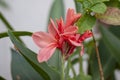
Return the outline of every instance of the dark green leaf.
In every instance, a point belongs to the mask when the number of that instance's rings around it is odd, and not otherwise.
[[[74,58],[76,59],[73,59],[71,63],[73,64],[71,65],[77,64],[75,63],[79,62],[79,58]]]
[[[77,13],[78,12],[83,13],[83,5],[79,2],[76,0],[74,0],[75,5]]]
[[[104,2],[108,1],[110,0],[87,0],[94,4]]]
[[[12,31],[12,33],[16,36],[31,36],[33,34],[31,32],[23,31]],[[8,37],[8,36],[7,32],[2,32],[4,33],[0,33],[0,38]]]
[[[51,8],[49,16],[49,18],[51,18],[55,20],[55,19],[59,19],[60,17],[64,17],[64,7],[63,0],[54,0],[54,1]]]
[[[104,27],[100,27],[102,35],[102,36],[104,43],[110,52],[112,56],[116,59],[116,60],[120,65],[120,39],[118,38],[105,28]]]
[[[48,80],[60,80],[60,75],[58,74],[59,73],[49,67],[45,62],[43,63],[39,63],[37,60],[37,56],[34,52],[27,48],[19,41],[18,41],[11,31],[9,29],[8,34],[9,35],[11,40],[15,46],[21,54],[29,63],[39,74],[43,79]]]
[[[109,29],[114,35],[120,39],[120,26],[111,26]]]
[[[15,80],[19,80],[17,79],[22,80],[45,80],[43,79],[42,78],[32,67],[21,55],[22,54],[20,54],[16,51],[12,49],[11,48],[12,58],[11,65],[12,79]]]
[[[106,10],[107,8],[105,4],[103,3],[98,3],[96,4],[90,8],[93,12],[98,13],[102,13],[103,14]]]
[[[56,50],[56,51],[53,55],[49,60],[48,63],[50,66],[58,71],[61,71],[61,52],[60,54],[59,50]]]
[[[95,17],[94,17],[86,14],[82,16],[77,23],[77,24],[79,28],[79,33],[83,33],[84,31],[92,29],[92,28],[95,24],[96,20]]]
[[[109,2],[105,2],[106,5],[110,7],[118,7],[120,10],[120,1],[116,0],[110,0]]]
[[[6,80],[4,78],[0,76],[0,80]]]
[[[103,42],[104,41],[100,41],[98,49],[99,49],[100,57],[103,69],[104,73],[105,80],[107,80],[105,79],[111,76],[112,73],[113,75],[114,71],[116,64],[115,66],[116,62],[116,61],[112,56]],[[98,65],[96,54],[95,51],[92,55],[91,53],[90,59],[90,63],[91,67],[90,65],[91,69],[90,67],[91,70],[91,73],[93,80],[100,80],[100,77]]]

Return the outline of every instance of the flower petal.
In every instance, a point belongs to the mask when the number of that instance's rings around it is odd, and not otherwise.
[[[72,45],[77,46],[81,46],[83,44],[79,42],[78,41],[69,39],[69,41]]]
[[[68,26],[72,25],[80,18],[81,14],[79,13],[75,14],[74,11],[74,9],[70,9],[70,7],[67,12],[66,23],[66,27],[70,27]]]
[[[59,32],[62,33],[64,32],[64,23],[62,18],[61,16],[60,20],[56,20]]]
[[[55,42],[54,38],[51,37],[48,33],[42,32],[36,32],[34,33],[33,33],[32,37],[35,43],[41,48],[45,47],[49,44],[53,42]]]
[[[50,23],[48,27],[48,31],[53,37],[58,36],[58,32],[59,33],[57,28],[54,23],[52,19],[50,19]]]
[[[66,23],[70,21],[72,15],[73,17],[74,14],[74,9],[70,9],[70,7],[67,12],[66,21]]]
[[[55,50],[57,46],[55,43],[53,43],[47,46],[48,47],[43,48],[40,50],[38,55],[37,58],[40,63],[43,62],[48,61],[55,51]]]
[[[64,33],[65,34],[74,34],[78,31],[78,27],[76,26],[72,26],[65,28]]]
[[[88,38],[92,36],[92,32],[89,30],[85,31],[87,32],[83,32],[85,33],[81,35],[79,39],[79,42],[83,42],[86,38]]]
[[[80,42],[79,41],[80,34],[75,34],[73,35],[66,36],[68,37],[68,40],[72,45],[77,46],[81,46],[83,44]]]

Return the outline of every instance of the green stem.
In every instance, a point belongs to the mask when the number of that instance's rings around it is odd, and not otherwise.
[[[100,80],[104,80],[104,75],[101,62],[99,52],[98,47],[97,47],[95,38],[93,34],[94,33],[92,33],[94,44],[96,52],[96,55],[98,63],[100,76]]]
[[[64,79],[65,77],[64,71],[65,70],[64,66],[65,68],[64,63],[65,65],[64,58],[64,54],[62,57],[62,69],[61,80],[66,80]]]
[[[72,71],[72,72],[74,76],[75,77],[76,77],[76,73],[74,67],[72,66],[74,66],[71,61],[71,57],[69,57],[68,62]]]
[[[33,34],[31,32],[25,31],[12,31],[12,33],[16,36],[31,36]],[[4,33],[0,33],[0,38],[8,37],[8,33],[6,32],[2,32]]]
[[[1,12],[0,13],[0,18],[4,24],[5,24],[7,29],[12,30],[14,30],[7,20]]]
[[[14,29],[4,16],[0,11],[0,18],[5,25],[5,26],[8,30],[15,31]],[[16,37],[19,41],[23,43],[23,41],[18,37]]]
[[[82,56],[80,54],[79,61],[79,69],[80,73],[84,73],[83,70],[83,66],[82,61],[83,63]]]
[[[71,67],[74,77],[76,77],[76,73],[74,68],[72,64]]]

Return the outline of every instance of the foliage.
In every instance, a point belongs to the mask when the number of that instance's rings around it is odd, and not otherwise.
[[[81,49],[80,48],[76,48],[75,52],[64,61],[61,57],[63,55],[61,55],[59,50],[56,50],[54,55],[50,58],[50,60],[46,62],[40,63],[37,60],[37,54],[31,50],[27,48],[25,44],[19,37],[22,36],[27,36],[31,37],[32,33],[33,32],[23,31],[16,31],[11,24],[7,20],[1,12],[0,13],[0,17],[1,21],[5,24],[6,29],[8,29],[8,31],[0,33],[0,39],[7,37],[9,37],[12,42],[15,49],[11,49],[12,56],[11,65],[11,72],[13,80],[35,80],[64,80],[100,80],[101,75],[100,77],[99,66],[100,66],[97,61],[99,57],[96,57],[96,51],[94,47],[96,43],[93,40],[95,39],[91,39],[89,40],[84,42],[85,51],[85,55],[89,56],[89,58],[85,59],[79,55],[79,53]],[[99,42],[98,47],[99,53],[104,75],[105,80],[116,80],[114,72],[116,69],[120,69],[120,33],[120,0],[74,0],[77,13],[81,13],[81,18],[77,21],[76,25],[77,25],[79,29],[78,31],[81,35],[82,34],[87,30],[91,30],[91,31],[95,30],[94,27],[99,29],[95,31],[101,34],[101,38],[95,40],[98,44]],[[65,18],[65,16],[64,11],[65,13],[64,5],[64,1],[62,0],[54,0],[54,1],[51,7],[48,20],[51,18],[55,20],[56,18],[58,19],[61,17]],[[85,60],[88,64],[86,71],[87,69],[87,74],[84,73],[83,68],[84,67],[83,62],[85,62]],[[0,0],[0,6],[4,7],[8,7],[6,3],[4,1]],[[78,74],[76,74],[76,69],[73,67],[77,64],[79,64]],[[71,78],[70,72],[74,75]],[[0,80],[4,80],[1,76]],[[65,65],[62,64],[66,63],[65,64]]]

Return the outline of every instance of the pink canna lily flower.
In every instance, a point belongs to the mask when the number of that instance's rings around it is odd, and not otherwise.
[[[84,40],[92,36],[92,32],[88,30],[89,31],[84,32],[82,35],[78,34],[76,34],[70,37],[68,40],[72,45],[77,46],[81,46],[81,53],[80,51],[81,56],[82,56],[84,52],[84,48],[83,44],[82,44]]]
[[[52,20],[51,18],[51,23],[49,24],[48,31],[50,33],[41,32],[37,32],[33,33],[32,37],[35,43],[41,48],[42,48],[39,52],[37,57],[39,62],[43,62],[48,60],[53,54],[56,48],[59,47],[59,41],[58,43],[59,35],[58,30],[57,30],[55,25],[53,21]]]
[[[74,9],[70,9],[70,7],[67,12],[66,21],[66,27],[69,27],[70,25],[74,25],[75,22],[80,18],[81,14],[80,13],[76,14],[75,13]]]
[[[35,42],[37,46],[41,48],[41,49],[38,54],[37,58],[40,63],[43,62],[48,61],[55,51],[57,47],[60,51],[61,51],[62,55],[66,57],[64,58],[67,58],[72,54],[74,50],[77,46],[81,46],[82,50],[81,51],[81,55],[83,55],[84,49],[82,42],[87,38],[91,36],[91,32],[87,31],[83,34],[81,35],[77,33],[78,29],[78,27],[74,25],[76,21],[80,18],[81,14],[75,14],[73,9],[68,9],[66,22],[65,24],[62,18],[59,19],[61,20],[56,20],[57,26],[57,28],[53,20],[51,18],[50,20],[50,24],[48,26],[48,33],[42,32],[37,32],[33,33],[32,37],[34,42]]]

